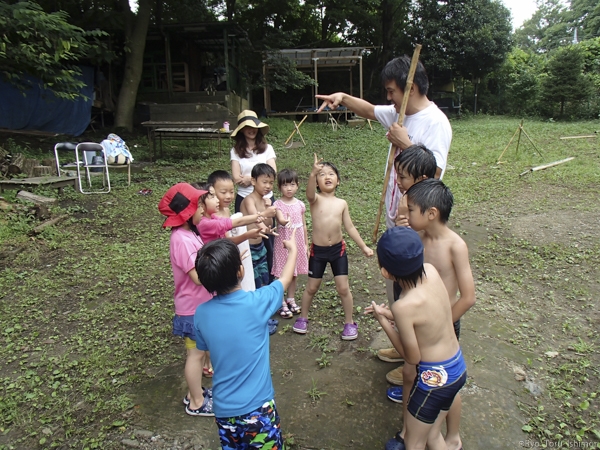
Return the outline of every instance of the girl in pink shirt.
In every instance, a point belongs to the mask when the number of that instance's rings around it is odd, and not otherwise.
[[[184,373],[188,387],[188,392],[183,401],[186,413],[193,416],[214,416],[212,405],[212,390],[202,388],[202,374],[213,376],[208,352],[198,350],[195,343],[194,316],[197,306],[210,300],[212,296],[200,283],[195,267],[196,254],[204,244],[196,228],[204,212],[199,203],[200,197],[208,192],[199,190],[186,183],[178,183],[170,188],[159,203],[158,210],[167,217],[162,227],[172,227],[170,242],[170,259],[172,267],[175,287],[174,297],[175,313],[173,321],[173,334],[183,337],[187,351],[187,355]]]
[[[283,245],[283,241],[291,239],[293,229],[297,229],[295,235],[298,253],[293,279],[287,290],[287,298],[282,299],[282,307],[280,311],[280,317],[287,319],[293,318],[293,314],[299,314],[302,310],[296,303],[294,298],[297,285],[297,274],[308,274],[308,241],[305,214],[306,208],[304,203],[295,197],[298,187],[298,176],[296,171],[288,169],[282,169],[277,176],[278,187],[282,195],[281,199],[275,201],[274,205],[277,209],[277,222],[286,227],[281,227],[274,239],[274,262],[271,274],[276,277],[280,277],[287,258],[288,251]]]

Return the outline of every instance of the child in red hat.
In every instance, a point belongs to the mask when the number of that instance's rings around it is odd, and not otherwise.
[[[194,316],[197,306],[210,300],[212,296],[200,283],[195,267],[196,254],[204,245],[196,226],[204,214],[198,199],[208,191],[199,190],[187,183],[178,183],[170,188],[159,202],[158,210],[167,217],[162,227],[172,227],[170,242],[170,259],[172,267],[175,287],[174,297],[175,313],[173,320],[173,334],[184,338],[187,354],[184,372],[189,391],[183,400],[186,413],[193,416],[214,416],[212,402],[212,390],[202,388],[202,374],[213,376],[208,353],[196,348],[194,325]]]

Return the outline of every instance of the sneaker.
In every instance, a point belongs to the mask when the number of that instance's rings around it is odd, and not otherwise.
[[[212,388],[204,388],[203,386],[203,394],[205,397],[207,396],[211,398],[213,397]],[[182,401],[185,406],[186,404],[186,406],[190,404],[190,401],[188,395],[186,394]]]
[[[356,323],[345,323],[344,328],[341,336],[342,340],[355,340],[358,336],[358,327]]]
[[[272,335],[276,333],[277,329],[277,324],[269,323],[268,326],[268,331],[269,335]]]
[[[391,439],[387,442],[385,446],[385,450],[404,450],[406,449],[405,444],[403,439],[400,435],[400,432],[398,432],[395,437]]]
[[[300,318],[297,318],[293,326],[293,331],[299,334],[306,334],[307,332],[308,319],[302,317],[298,317]]]
[[[403,399],[403,387],[401,386],[395,386],[388,388],[386,393],[388,398],[392,401],[398,403],[402,403]]]
[[[197,409],[191,409],[189,405],[185,405],[185,411],[188,415],[195,416],[214,416],[213,407],[213,401],[211,397],[205,396],[204,401],[201,407]]]
[[[401,386],[403,385],[403,381],[402,366],[400,366],[397,368],[392,370],[386,374],[386,379],[389,383],[394,385]]]
[[[393,348],[382,349],[378,350],[377,355],[378,358],[383,361],[388,362],[396,363],[404,361],[400,354],[398,353],[396,349],[392,347]]]

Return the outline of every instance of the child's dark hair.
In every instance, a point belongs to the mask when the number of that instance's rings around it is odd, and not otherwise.
[[[227,239],[218,239],[208,243],[201,248],[198,253],[195,262],[195,268],[200,281],[207,291],[213,293],[220,295],[229,293],[239,285],[238,274],[241,264],[241,259],[239,249],[234,243]]]
[[[426,276],[425,270],[422,264],[421,267],[414,272],[410,274],[402,276],[398,276],[393,274],[386,268],[391,276],[392,276],[393,280],[399,283],[404,283],[409,286],[416,287],[418,281],[422,279],[424,274]],[[379,262],[380,269],[382,267]]]
[[[337,168],[333,163],[329,162],[323,162],[321,163],[323,167],[330,167],[335,173],[337,177],[339,183],[341,180],[338,169]],[[317,192],[320,192],[320,189],[317,182]]]
[[[265,163],[259,163],[261,164],[256,164],[252,169],[251,174],[251,178],[255,179],[255,180],[262,175],[271,176],[275,179],[277,175],[274,169],[269,165]]]
[[[213,183],[212,183],[208,181],[204,182],[202,181],[198,181],[200,182],[191,183],[192,186],[197,189],[206,191],[207,192],[199,197],[199,202],[204,204],[206,199],[208,196],[210,187],[213,187]]]
[[[294,183],[298,184],[298,175],[296,171],[292,169],[282,169],[277,175],[277,181],[279,189],[282,185],[290,183]]]
[[[381,73],[381,79],[383,84],[391,81],[395,81],[397,86],[404,92],[411,63],[411,57],[404,55],[405,56],[395,58],[387,63]],[[429,87],[429,83],[426,71],[422,63],[419,61],[415,72],[413,82],[418,88],[420,95],[426,95]]]
[[[207,179],[207,183],[213,186],[214,186],[217,181],[224,180],[226,181],[229,180],[233,182],[233,177],[227,171],[223,170],[216,170],[209,175]]]
[[[435,157],[431,151],[424,146],[420,145],[411,145],[411,146],[402,151],[394,160],[394,166],[397,172],[401,168],[407,172],[415,180],[423,176],[430,178],[435,178],[437,167],[437,163]]]
[[[439,212],[440,221],[447,224],[453,205],[453,196],[450,190],[442,181],[435,179],[427,179],[413,185],[406,193],[408,200],[417,205],[420,209],[421,214],[425,213],[429,208],[435,207]]]

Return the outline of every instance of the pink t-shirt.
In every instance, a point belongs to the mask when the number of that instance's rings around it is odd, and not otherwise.
[[[213,213],[210,218],[203,217],[197,227],[201,237],[204,242],[207,243],[217,239],[224,238],[227,232],[232,229],[232,220],[229,218],[220,217]]]
[[[175,314],[183,316],[190,316],[194,315],[197,306],[210,300],[213,296],[202,286],[196,285],[188,274],[189,271],[195,268],[195,260],[198,252],[204,245],[200,237],[192,232],[181,227],[172,228],[170,243],[170,257],[174,279],[175,291],[174,296]]]

